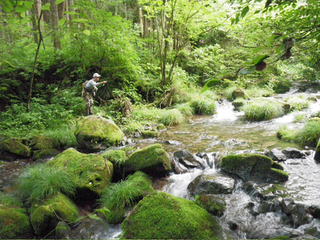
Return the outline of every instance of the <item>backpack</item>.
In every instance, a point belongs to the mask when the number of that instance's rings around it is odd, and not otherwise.
[[[82,91],[81,96],[84,97],[85,92],[84,88],[87,83],[89,80],[88,80],[83,83],[82,84]]]

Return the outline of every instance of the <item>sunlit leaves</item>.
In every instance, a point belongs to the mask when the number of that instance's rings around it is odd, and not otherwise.
[[[209,79],[211,80],[207,81],[203,88],[201,89],[201,93],[202,93],[214,87],[214,86],[218,86],[216,85],[220,84],[221,80],[219,79]]]

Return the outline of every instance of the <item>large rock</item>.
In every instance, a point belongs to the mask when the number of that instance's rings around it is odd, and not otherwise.
[[[164,150],[160,144],[154,144],[139,150],[133,152],[129,157],[125,163],[124,168],[126,173],[132,173],[138,171],[144,172],[149,175],[153,176],[157,176],[164,175],[172,170],[169,156],[165,150]]]
[[[25,158],[29,158],[32,154],[31,148],[23,144],[20,140],[11,138],[1,141],[0,146],[1,152],[10,154],[16,157]]]
[[[84,117],[80,118],[77,122],[75,134],[76,138],[78,142],[79,146],[88,151],[91,152],[102,150],[108,147],[116,145],[120,143],[124,136],[123,132],[120,129],[112,120],[107,119],[100,116],[91,115]]]
[[[200,195],[196,198],[195,203],[207,210],[210,214],[220,217],[224,214],[226,207],[226,202],[224,199],[214,195]]]
[[[51,149],[55,149],[55,148],[57,144],[55,143],[55,139],[53,138],[41,136],[33,136],[31,140],[30,145],[33,148],[31,149],[38,150]]]
[[[225,172],[238,177],[245,181],[254,180],[252,181],[273,182],[284,182],[288,180],[288,174],[284,171],[282,166],[278,163],[274,162],[271,158],[263,155],[252,153],[243,153],[245,154],[230,155],[223,157],[221,161],[221,169]]]
[[[197,160],[189,151],[185,150],[180,150],[178,151],[177,151],[173,154],[171,164],[173,169],[176,174],[184,173],[189,171],[189,169],[193,169],[198,168],[203,169],[205,168],[204,164]]]
[[[67,223],[75,221],[78,217],[79,213],[77,207],[69,198],[59,192],[58,194],[38,203],[34,203],[30,210],[31,215],[30,220],[36,235],[42,237],[52,232],[56,228],[57,224],[61,221],[67,222]]]
[[[9,207],[1,206],[0,204],[0,239],[14,239],[31,238],[33,234],[33,230],[26,212],[25,210],[21,208]]]
[[[69,148],[55,157],[55,158],[46,163],[54,167],[59,167],[66,168],[74,177],[77,185],[78,191],[82,192],[83,194],[87,193],[88,197],[94,193],[100,195],[103,189],[110,185],[113,173],[113,164],[109,161],[105,159],[101,156],[96,154],[83,154],[72,148]]]
[[[221,174],[211,175],[206,174],[202,174],[197,177],[189,184],[187,189],[192,195],[213,194],[228,194],[232,193],[235,184],[235,180],[232,178]]]
[[[170,195],[170,194],[162,192],[156,192],[149,195],[139,202],[137,206],[133,209],[129,215],[124,221],[121,226],[123,230],[122,239],[222,239],[222,229],[216,219],[205,210],[197,205],[192,201]]]

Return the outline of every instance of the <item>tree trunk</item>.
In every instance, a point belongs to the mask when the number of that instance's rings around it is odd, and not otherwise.
[[[53,38],[54,48],[57,49],[61,49],[60,36],[59,20],[59,16],[58,7],[55,3],[56,0],[51,0],[50,3],[50,24],[51,28],[53,31]]]

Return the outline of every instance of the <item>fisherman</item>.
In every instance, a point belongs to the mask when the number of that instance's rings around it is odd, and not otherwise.
[[[86,115],[92,115],[93,113],[93,106],[94,102],[93,98],[95,95],[98,89],[97,86],[103,84],[107,83],[107,81],[99,82],[101,75],[97,74],[99,73],[94,73],[92,79],[85,82],[83,86],[82,97],[84,98],[86,109]]]

